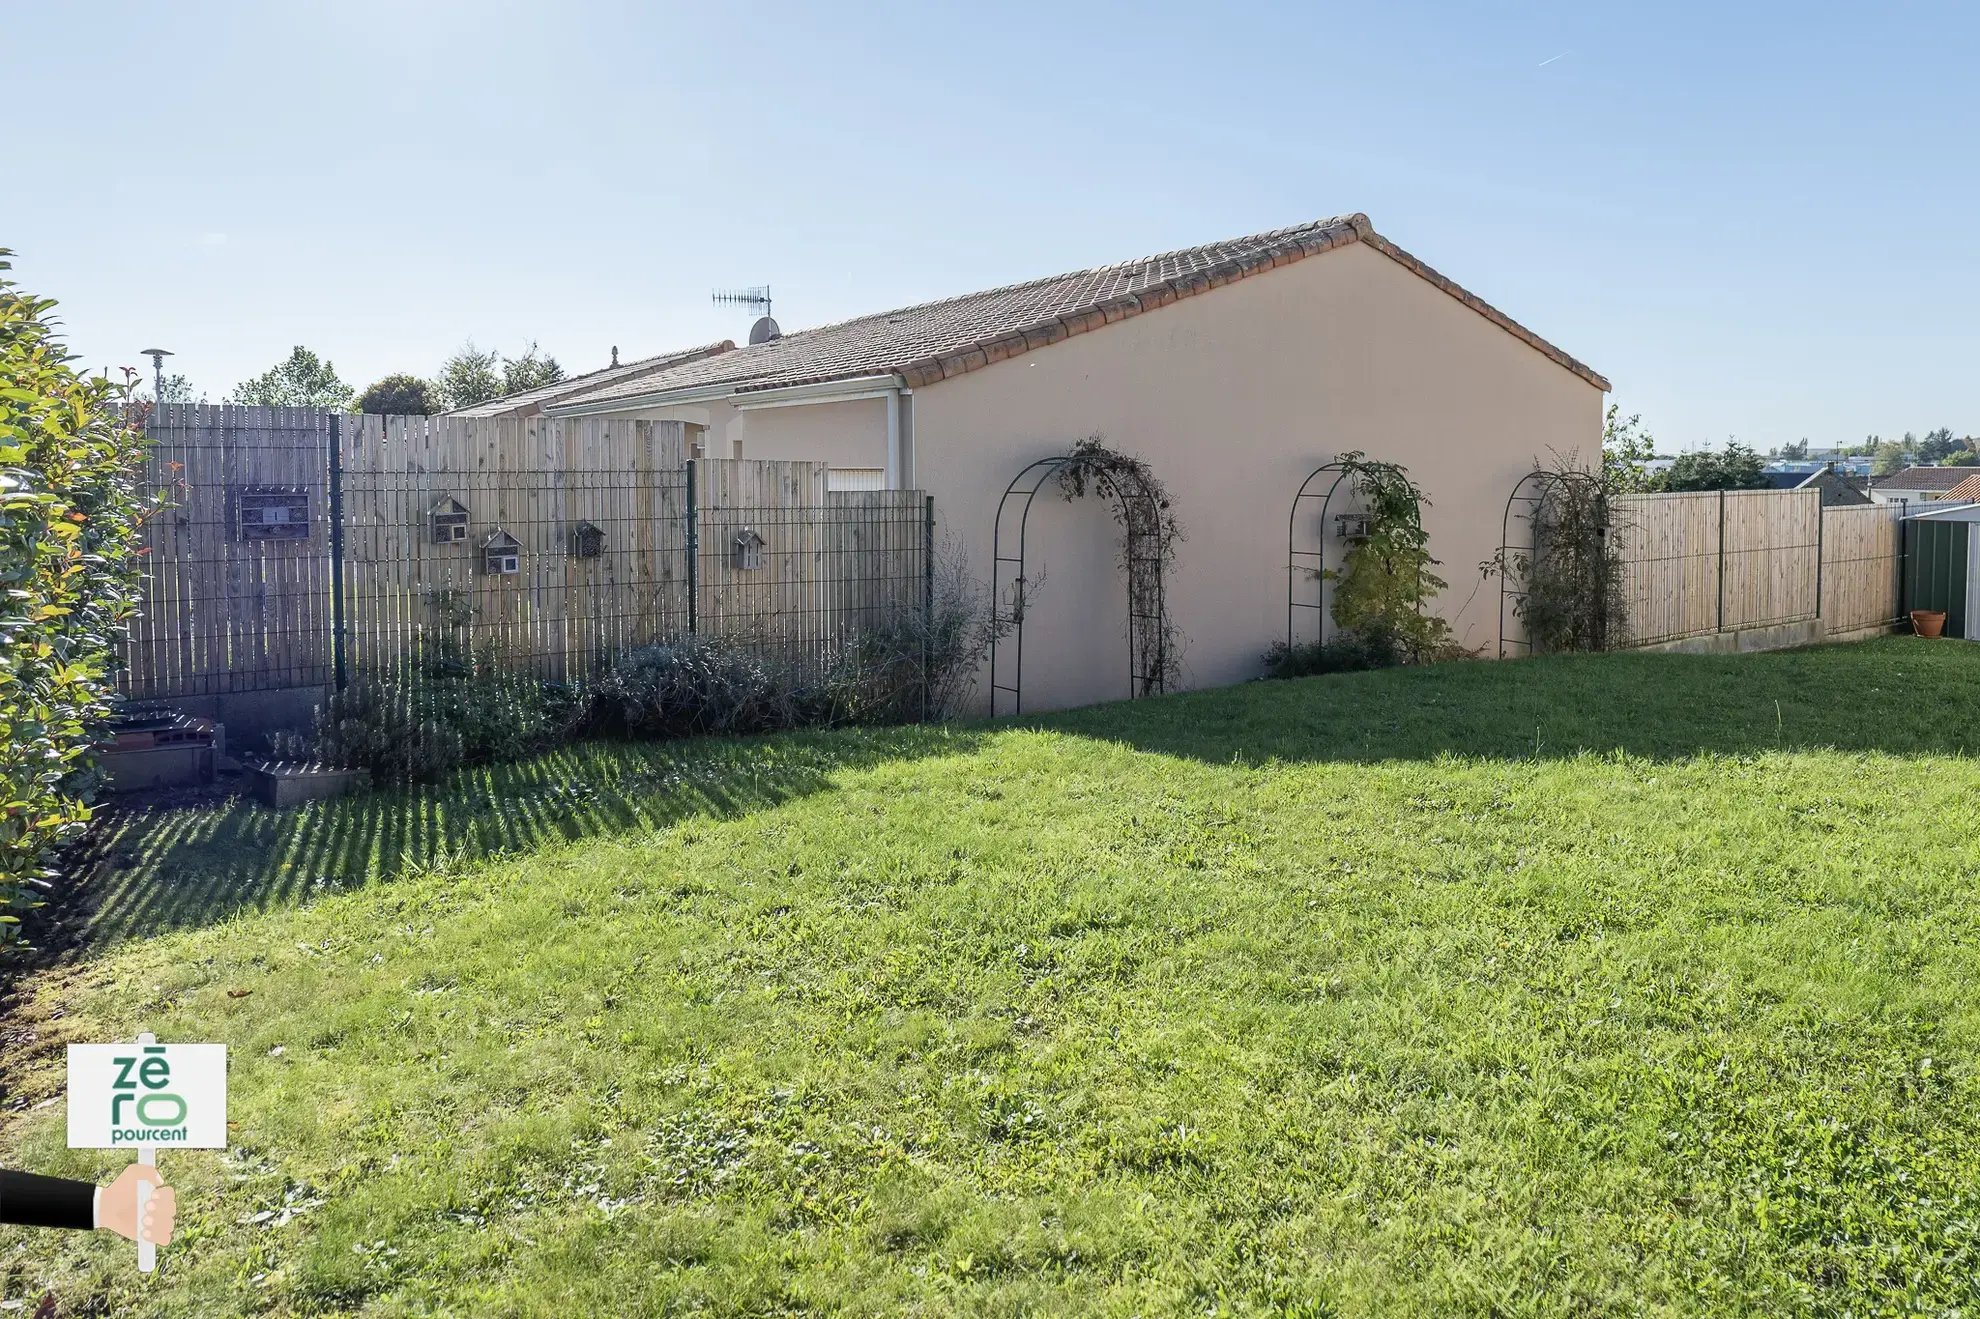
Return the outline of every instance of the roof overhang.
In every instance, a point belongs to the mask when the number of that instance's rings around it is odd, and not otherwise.
[[[546,408],[545,414],[555,417],[575,417],[723,401],[742,411],[885,397],[906,388],[900,376],[889,373],[771,388],[751,387],[731,382],[658,391]]]

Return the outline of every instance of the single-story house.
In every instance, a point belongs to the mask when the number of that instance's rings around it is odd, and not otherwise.
[[[1868,492],[1868,479],[1850,475],[1838,470],[1835,464],[1829,464],[1796,482],[1791,488],[1819,491],[1821,507],[1868,505],[1873,502]]]
[[[1508,496],[1536,461],[1570,453],[1594,462],[1602,449],[1605,377],[1379,235],[1365,215],[1354,214],[937,301],[789,334],[541,400],[547,416],[609,415],[684,422],[690,450],[708,456],[825,461],[833,488],[923,488],[934,497],[940,535],[961,551],[977,579],[992,580],[992,532],[1006,487],[1029,464],[1098,434],[1107,446],[1145,460],[1167,488],[1187,537],[1163,583],[1169,613],[1184,639],[1183,685],[1216,686],[1255,677],[1266,646],[1287,635],[1288,531],[1296,492],[1310,472],[1350,449],[1404,465],[1429,496],[1424,522],[1449,587],[1436,606],[1465,645],[1496,653],[1501,593],[1479,571],[1499,548]],[[1031,509],[1027,571],[1045,578],[1029,609],[1024,638],[1024,709],[1065,707],[1129,695],[1126,593],[1111,512],[1097,500],[1065,501],[1052,493]]]
[[[1916,503],[1943,498],[1952,487],[1971,474],[1976,469],[1944,466],[1913,466],[1881,478],[1875,478],[1871,484],[1871,497],[1877,503],[1893,503],[1901,500]]]

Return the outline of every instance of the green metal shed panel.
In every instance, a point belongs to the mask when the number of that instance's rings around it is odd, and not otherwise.
[[[1968,622],[1968,587],[1970,575],[1971,522],[1916,518],[1906,521],[1909,540],[1906,567],[1905,610],[1940,610],[1947,614],[1945,636],[1966,638]]]

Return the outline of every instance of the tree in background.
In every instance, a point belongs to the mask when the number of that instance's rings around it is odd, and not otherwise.
[[[1618,405],[1611,403],[1606,414],[1603,453],[1603,474],[1605,486],[1610,494],[1640,493],[1656,488],[1656,476],[1647,469],[1647,464],[1654,456],[1654,437],[1642,426],[1640,414],[1621,419]]]
[[[1871,474],[1878,477],[1891,475],[1903,469],[1906,465],[1905,450],[1894,442],[1886,441],[1878,445],[1872,457]]]
[[[443,363],[433,381],[443,410],[452,410],[475,405],[499,397],[504,393],[499,354],[492,350],[482,352],[469,340]]]
[[[1662,477],[1661,488],[1670,491],[1690,491],[1732,489],[1760,489],[1769,487],[1760,456],[1749,447],[1730,439],[1722,451],[1703,450],[1680,455]]]
[[[1941,427],[1928,432],[1918,446],[1918,457],[1920,462],[1931,463],[1942,462],[1961,447],[1954,438],[1950,429],[1945,427]]]
[[[551,356],[539,356],[538,343],[531,341],[526,352],[521,357],[503,359],[503,394],[514,394],[563,380],[566,374],[560,364]]]
[[[1809,449],[1809,441],[1805,437],[1800,440],[1780,447],[1779,455],[1782,459],[1790,461],[1807,461]]]
[[[230,402],[245,405],[345,409],[353,402],[354,390],[337,377],[332,364],[298,344],[289,357],[265,373],[239,384],[230,397]]]
[[[495,350],[479,350],[471,339],[444,362],[433,382],[445,411],[471,406],[564,380],[565,372],[555,358],[541,354],[534,340],[520,357],[504,357]]]
[[[358,408],[363,413],[401,416],[430,415],[444,410],[437,388],[427,381],[409,374],[399,373],[384,377],[367,388],[358,400]]]
[[[19,911],[37,906],[56,873],[57,848],[81,835],[90,819],[96,727],[111,710],[119,639],[138,604],[141,525],[151,505],[140,493],[144,436],[124,410],[131,384],[78,375],[54,329],[51,300],[22,294],[0,274],[0,584],[0,747],[0,919],[0,948],[18,940]],[[0,273],[10,269],[7,250],[0,249]]]

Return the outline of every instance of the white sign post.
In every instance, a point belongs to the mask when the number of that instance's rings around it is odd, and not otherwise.
[[[68,1145],[72,1148],[133,1148],[139,1164],[154,1166],[158,1148],[225,1148],[227,1144],[225,1044],[161,1045],[147,1032],[131,1045],[68,1045]],[[155,1245],[143,1239],[143,1216],[153,1189],[149,1182],[138,1183],[139,1268],[143,1273],[155,1270]]]

